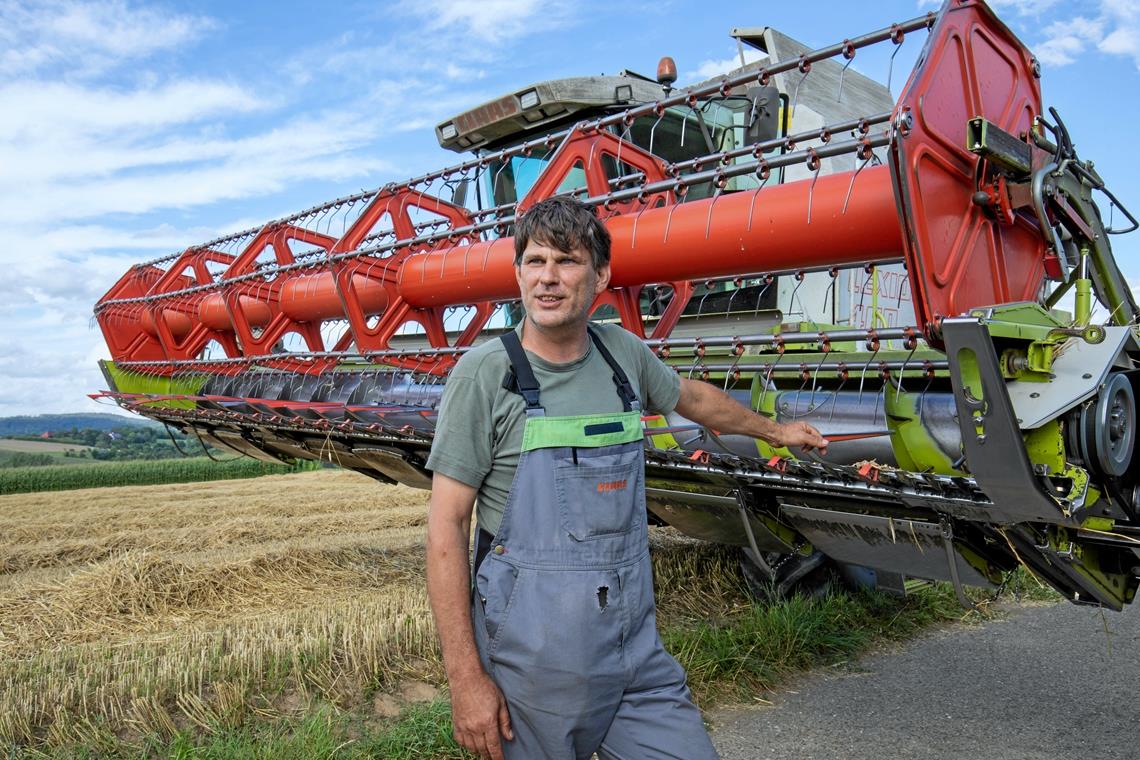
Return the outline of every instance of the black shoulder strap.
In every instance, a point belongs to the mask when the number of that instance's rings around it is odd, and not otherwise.
[[[588,326],[589,334],[600,354],[613,371],[613,379],[625,411],[629,411],[640,408],[640,402],[626,374],[605,345],[600,336],[592,326]]]
[[[507,390],[518,393],[523,396],[528,409],[540,408],[540,388],[532,368],[519,339],[515,331],[511,330],[500,337],[505,348],[513,370],[504,381],[504,386]]]

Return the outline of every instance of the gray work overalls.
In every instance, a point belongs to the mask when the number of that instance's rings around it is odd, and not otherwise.
[[[473,604],[474,631],[484,666],[505,695],[515,739],[502,742],[507,760],[587,760],[594,753],[616,760],[656,759],[703,760],[717,757],[685,683],[683,670],[663,648],[657,632],[645,509],[643,433],[638,400],[625,374],[592,330],[592,342],[613,370],[624,413],[548,418],[539,403],[539,386],[515,332],[503,336],[517,387],[527,404],[522,452],[498,533],[477,568]]]

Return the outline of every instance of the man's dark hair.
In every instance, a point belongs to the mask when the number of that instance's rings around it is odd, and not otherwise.
[[[516,266],[521,264],[523,254],[531,240],[566,252],[580,247],[591,254],[593,265],[596,271],[609,263],[611,251],[611,235],[596,215],[595,208],[565,195],[544,200],[527,210],[516,224],[514,237]]]

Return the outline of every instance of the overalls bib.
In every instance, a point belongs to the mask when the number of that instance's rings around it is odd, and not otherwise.
[[[515,739],[502,742],[508,760],[588,760],[596,750],[602,758],[703,760],[717,757],[685,684],[683,670],[663,648],[657,633],[645,509],[643,436],[639,401],[625,374],[592,330],[590,339],[611,368],[624,413],[548,418],[539,402],[539,386],[515,332],[503,336],[519,391],[527,405],[521,456],[499,529],[475,576],[472,620],[483,665],[506,697]]]

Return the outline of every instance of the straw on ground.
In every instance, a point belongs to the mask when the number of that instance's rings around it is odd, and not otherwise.
[[[428,493],[399,486],[389,487],[349,471],[325,471],[247,480],[0,496],[0,744],[45,748],[78,745],[98,752],[170,737],[225,731],[249,723],[304,716],[320,705],[381,721],[410,701],[430,698],[442,681],[434,630],[423,586],[423,538]],[[729,553],[656,530],[655,555],[663,618],[714,619],[732,614],[746,603]]]

